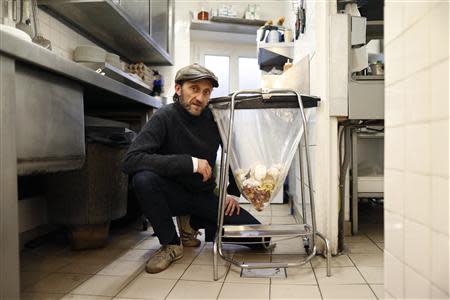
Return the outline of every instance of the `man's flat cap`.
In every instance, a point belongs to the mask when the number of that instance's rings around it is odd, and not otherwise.
[[[213,72],[202,66],[195,63],[182,68],[176,73],[175,79],[175,83],[181,84],[186,81],[195,81],[205,79],[210,80],[214,88],[215,87],[219,87],[218,79]]]

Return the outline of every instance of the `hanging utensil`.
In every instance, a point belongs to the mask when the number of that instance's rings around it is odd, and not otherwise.
[[[22,0],[20,2],[20,18],[19,23],[16,24],[16,28],[21,30],[28,34],[31,38],[33,35],[33,34],[31,26],[25,22],[24,18],[24,14],[26,7],[27,4],[28,6],[28,1]]]
[[[38,12],[37,1],[35,0],[31,0],[32,2],[32,16],[34,25],[35,35],[32,40],[35,43],[49,50],[52,50],[51,41],[43,37],[40,31],[40,26],[38,16]]]

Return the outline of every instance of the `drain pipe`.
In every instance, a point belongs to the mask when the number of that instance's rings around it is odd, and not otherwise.
[[[352,135],[354,130],[360,128],[366,128],[372,131],[382,132],[384,130],[379,130],[367,127],[371,125],[378,126],[384,126],[384,122],[376,120],[374,121],[360,121],[355,123],[355,121],[348,121],[342,124],[342,129],[339,133],[339,152],[339,167],[340,165],[339,184],[340,206],[338,218],[338,252],[342,253],[346,251],[344,242],[345,238],[344,236],[345,208],[345,191],[346,175],[350,164],[352,144]],[[342,144],[343,140],[345,142],[344,147],[344,157],[342,157]]]

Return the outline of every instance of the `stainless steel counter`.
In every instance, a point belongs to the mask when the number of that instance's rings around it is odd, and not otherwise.
[[[29,174],[27,170],[36,171],[35,166],[40,171],[45,167],[49,170],[47,164],[43,167],[41,163],[50,161],[53,171],[61,169],[60,161],[65,159],[70,163],[69,168],[76,168],[84,157],[84,115],[88,109],[114,110],[118,113],[123,114],[131,110],[146,111],[162,106],[160,102],[152,97],[112,79],[101,75],[85,67],[76,64],[36,45],[0,31],[0,242],[0,299],[20,299],[19,260],[18,197],[17,178],[23,168],[23,174]],[[23,165],[31,163],[35,164],[32,168]],[[75,148],[76,156],[71,154]],[[71,143],[66,142],[68,137]],[[33,160],[27,160],[30,156]]]
[[[107,103],[110,105],[122,105],[147,106],[157,108],[161,107],[161,102],[154,98],[124,84],[112,79],[99,74],[88,68],[67,59],[60,57],[52,52],[32,43],[21,40],[4,32],[0,32],[0,54],[9,56],[15,60],[18,60],[66,77],[74,80],[82,84],[91,93],[95,95],[101,95],[103,92],[109,95],[114,94],[114,102]],[[98,99],[89,96],[89,99],[85,99],[85,105],[94,104]]]

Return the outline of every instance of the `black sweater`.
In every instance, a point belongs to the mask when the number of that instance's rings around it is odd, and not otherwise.
[[[207,160],[214,169],[218,148],[221,143],[219,132],[211,111],[207,106],[200,116],[193,116],[177,102],[161,107],[154,115],[153,115],[133,142],[125,156],[123,163],[123,171],[129,175],[144,170],[150,170],[164,177],[170,178],[192,192],[212,192],[215,187],[215,178],[211,177],[207,182],[202,182],[202,175],[198,173],[193,173],[192,157]],[[240,195],[234,180],[231,176],[228,193],[235,195]]]

